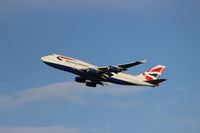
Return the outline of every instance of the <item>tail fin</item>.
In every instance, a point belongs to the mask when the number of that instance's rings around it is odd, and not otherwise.
[[[162,73],[166,67],[166,66],[161,65],[157,65],[157,66],[137,76],[145,80],[157,80]]]

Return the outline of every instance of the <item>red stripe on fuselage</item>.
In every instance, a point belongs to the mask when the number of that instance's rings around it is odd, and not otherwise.
[[[76,60],[71,58],[62,56],[58,56],[58,58],[66,59],[67,60],[76,61]]]

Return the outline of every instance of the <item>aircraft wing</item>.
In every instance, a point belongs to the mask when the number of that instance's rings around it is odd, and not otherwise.
[[[130,63],[119,65],[117,66],[121,68],[126,68],[126,69],[140,64],[147,62],[147,60],[141,60],[143,61],[138,61]]]
[[[148,60],[141,60],[143,61],[138,61],[125,64],[118,65],[114,66],[100,67],[98,67],[98,70],[103,73],[112,73],[110,72],[118,73],[124,71],[125,71],[129,68],[135,66],[146,62]]]

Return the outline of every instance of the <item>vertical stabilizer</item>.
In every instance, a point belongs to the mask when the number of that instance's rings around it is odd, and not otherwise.
[[[157,80],[159,77],[163,72],[166,67],[167,66],[160,65],[155,66],[154,68],[150,69],[147,71],[137,76],[140,78],[146,80]]]

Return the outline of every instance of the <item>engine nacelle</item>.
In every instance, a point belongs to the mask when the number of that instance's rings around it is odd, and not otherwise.
[[[75,81],[81,83],[85,83],[86,81],[87,80],[81,77],[75,77]]]
[[[86,82],[86,86],[91,87],[96,87],[96,83],[95,83],[88,81]]]
[[[118,68],[113,66],[109,66],[108,69],[109,72],[112,72],[117,73],[122,71],[122,70]]]
[[[87,72],[90,74],[94,74],[92,75],[99,74],[99,71],[91,68],[89,69],[87,69]]]

